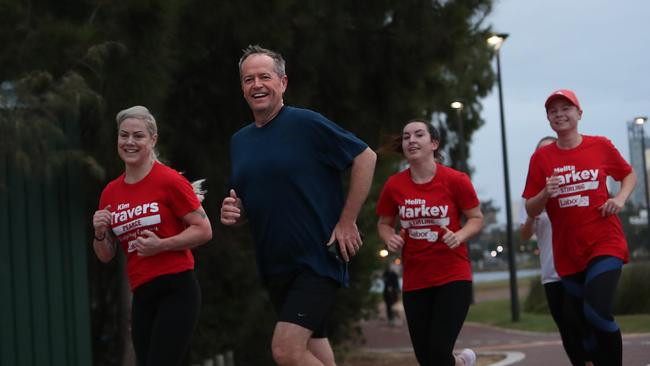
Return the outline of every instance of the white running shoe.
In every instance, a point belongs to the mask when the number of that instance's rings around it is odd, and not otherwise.
[[[475,352],[471,349],[467,348],[462,350],[462,352],[458,355],[461,360],[463,360],[465,366],[475,366],[477,358]]]

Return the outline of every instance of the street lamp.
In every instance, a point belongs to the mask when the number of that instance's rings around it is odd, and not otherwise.
[[[508,171],[507,148],[504,117],[503,98],[501,77],[500,54],[500,49],[509,34],[502,33],[491,35],[487,40],[488,45],[494,50],[496,56],[497,66],[497,75],[500,116],[501,137],[504,177],[506,216],[506,239],[510,280],[511,304],[511,314],[513,322],[519,321],[519,304],[517,283],[515,255],[515,248],[513,244],[512,225],[512,212],[510,198],[509,171]]]
[[[451,108],[456,109],[457,114],[459,145],[460,154],[458,167],[460,171],[468,173],[466,161],[465,143],[463,123],[462,116],[462,110],[464,106],[462,102],[456,101],[451,103]]]
[[[643,173],[644,183],[644,188],[646,208],[646,217],[648,228],[647,238],[650,243],[650,203],[648,181],[647,173],[646,156],[644,125],[647,122],[648,118],[647,116],[633,118],[636,125],[640,125],[641,129],[641,145]]]

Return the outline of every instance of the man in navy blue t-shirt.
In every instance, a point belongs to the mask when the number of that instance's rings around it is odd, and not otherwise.
[[[221,209],[221,222],[226,225],[250,224],[255,240],[258,267],[279,318],[274,331],[272,345],[273,358],[279,365],[335,365],[334,356],[326,334],[325,323],[339,286],[348,284],[347,263],[358,251],[362,242],[356,223],[357,217],[370,189],[377,155],[361,140],[317,112],[283,105],[283,97],[288,81],[285,71],[285,62],[279,53],[256,46],[248,46],[239,62],[241,83],[244,96],[253,113],[255,121],[234,134],[231,140],[232,171],[229,196],[224,199]],[[350,186],[346,196],[343,191],[341,173],[351,166]],[[341,261],[328,254],[328,244],[338,245]]]

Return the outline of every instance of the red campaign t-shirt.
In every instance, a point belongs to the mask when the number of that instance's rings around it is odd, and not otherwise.
[[[440,226],[445,226],[455,232],[461,228],[462,211],[479,206],[480,202],[467,175],[437,163],[436,173],[431,182],[423,184],[414,183],[408,169],[390,177],[384,186],[377,204],[376,212],[378,216],[399,217],[400,225],[406,232],[402,256],[404,272],[403,277],[403,290],[409,291],[442,285],[453,281],[472,280],[471,267],[466,243],[462,243],[458,248],[450,249],[442,240],[445,231]]]
[[[194,268],[194,259],[191,250],[165,251],[153,256],[144,257],[138,255],[134,248],[135,240],[143,230],[151,231],[161,238],[171,237],[183,231],[186,227],[182,220],[183,216],[199,208],[200,203],[187,179],[174,170],[156,161],[149,174],[139,182],[130,184],[124,182],[124,174],[108,184],[102,193],[99,205],[100,209],[110,205],[109,209],[112,213],[112,230],[118,239],[127,258],[127,272],[132,290],[160,275],[177,273]]]
[[[590,259],[603,255],[618,257],[625,262],[630,258],[621,223],[617,215],[602,217],[598,208],[606,202],[609,197],[605,179],[610,176],[619,181],[631,173],[632,169],[608,138],[597,136],[584,136],[580,145],[572,149],[562,150],[555,144],[548,145],[537,150],[531,158],[523,197],[529,199],[537,195],[546,186],[546,179],[554,173],[561,178],[559,195],[548,200],[546,209],[552,225],[554,261],[559,276],[565,276],[584,271]]]

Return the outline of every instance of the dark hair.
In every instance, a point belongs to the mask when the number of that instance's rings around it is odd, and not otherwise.
[[[557,138],[553,136],[546,136],[542,138],[538,141],[538,142],[535,149],[539,149],[542,142],[549,140],[553,141],[557,141]]]
[[[378,151],[380,154],[395,153],[403,155],[402,143],[403,135],[399,134],[400,135],[389,135],[384,137],[381,145]],[[407,121],[403,126],[403,127],[411,123],[417,122],[422,123],[427,127],[427,130],[431,137],[431,141],[436,141],[440,143],[440,133],[430,122],[423,119],[416,118]],[[440,163],[443,162],[444,158],[439,149],[434,150],[434,157],[435,161]]]
[[[260,54],[269,56],[274,62],[274,70],[278,76],[282,78],[286,75],[285,65],[285,61],[282,56],[282,55],[276,52],[262,47],[258,45],[249,45],[247,48],[242,50],[243,54],[240,59],[238,64],[239,68],[240,76],[241,78],[242,65],[245,60],[250,56],[254,54]]]

